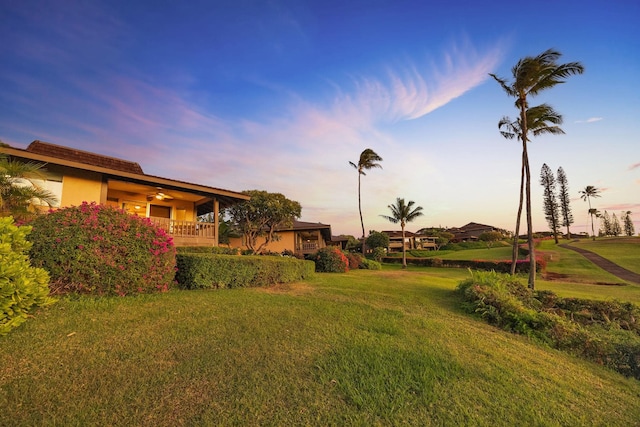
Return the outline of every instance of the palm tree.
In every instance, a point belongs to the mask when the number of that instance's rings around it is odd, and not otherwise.
[[[366,250],[365,245],[365,230],[363,220],[361,204],[361,176],[366,175],[364,171],[374,168],[383,168],[378,162],[383,160],[380,156],[371,149],[367,147],[361,154],[357,164],[350,161],[348,163],[358,171],[358,201],[362,232],[362,252],[364,256]]]
[[[546,104],[542,104],[528,109],[526,115],[528,123],[527,127],[534,136],[545,134],[564,134],[564,132],[559,126],[563,121],[562,116],[558,113],[550,106]],[[511,275],[515,275],[515,271],[518,257],[518,248],[520,225],[524,195],[525,173],[525,161],[527,158],[525,151],[525,145],[523,145],[519,203],[516,222],[516,226],[513,243],[511,270]],[[512,139],[516,138],[522,142],[522,132],[519,119],[514,121],[505,116],[499,121],[498,126],[503,137],[507,139]]]
[[[494,74],[490,74],[501,86],[507,95],[516,99],[515,105],[519,112],[519,123],[521,127],[520,138],[523,145],[522,160],[525,180],[526,212],[528,230],[527,235],[530,263],[529,280],[529,287],[534,289],[535,285],[536,265],[533,240],[531,198],[531,181],[527,147],[529,139],[529,132],[527,116],[528,107],[528,98],[537,95],[541,92],[561,83],[568,77],[575,74],[581,74],[585,69],[578,61],[564,64],[556,64],[562,53],[550,49],[535,57],[526,57],[520,60],[512,69],[513,82],[509,82],[505,79],[499,78]]]
[[[388,207],[391,211],[391,216],[383,215],[379,215],[382,217],[395,224],[400,223],[402,232],[402,237],[403,259],[402,267],[404,270],[407,266],[406,261],[405,232],[405,224],[412,221],[416,218],[423,215],[422,211],[422,207],[418,206],[413,209],[414,201],[405,202],[404,198],[397,198],[396,205],[388,205]]]
[[[51,206],[56,203],[56,199],[53,194],[39,185],[38,181],[46,179],[44,164],[40,164],[31,162],[26,163],[10,160],[4,153],[0,153],[0,216],[12,216],[17,219],[22,219],[31,215],[37,211],[34,205],[34,200]]]
[[[600,197],[600,190],[593,186],[589,185],[579,192],[583,201],[587,201],[589,206],[589,214],[591,218],[592,230],[592,236],[593,240],[596,240],[593,217],[597,210],[591,208],[590,198],[596,198]]]

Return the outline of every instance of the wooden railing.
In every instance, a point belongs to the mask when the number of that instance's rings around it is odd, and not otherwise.
[[[177,220],[173,220],[162,218],[151,217],[150,220],[155,224],[161,227],[171,235],[175,237],[201,239],[215,239],[216,235],[216,231],[213,223],[200,222]]]

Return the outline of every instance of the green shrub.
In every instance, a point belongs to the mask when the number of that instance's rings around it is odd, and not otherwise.
[[[175,250],[171,237],[162,229],[152,224],[149,219],[130,215],[121,210],[109,206],[86,202],[79,206],[60,209],[34,219],[30,240],[34,243],[30,252],[34,266],[46,269],[50,273],[52,290],[56,293],[75,293],[105,295],[124,295],[167,290],[173,281],[175,272]]]
[[[349,270],[349,261],[343,252],[339,248],[335,247],[327,247],[319,249],[311,258],[315,263],[315,268],[316,272],[334,272],[343,273]]]
[[[386,252],[385,248],[379,247],[375,247],[370,253],[370,258],[378,262],[381,262],[383,258],[387,255],[387,250]]]
[[[0,335],[4,335],[25,321],[30,313],[37,308],[50,304],[55,301],[49,297],[49,276],[45,270],[31,266],[27,252],[32,244],[25,239],[31,230],[29,226],[15,226],[11,217],[2,217],[0,221]]]
[[[366,259],[363,259],[360,265],[361,270],[362,269],[375,270],[381,270],[382,266],[378,261],[364,258]]]
[[[609,367],[625,375],[640,379],[640,307],[634,304],[615,301],[598,301],[570,298],[563,299],[548,291],[533,291],[508,276],[492,272],[472,272],[472,277],[460,283],[457,289],[464,297],[464,308],[479,315],[491,323],[508,330],[533,337],[549,345]]]
[[[255,287],[272,285],[278,283],[287,283],[312,277],[315,268],[313,262],[286,257],[244,256],[186,253],[178,253],[176,257],[177,263],[176,281],[181,289],[205,289]]]
[[[372,231],[366,239],[366,244],[367,248],[373,249],[378,248],[387,248],[389,245],[389,236],[385,233],[380,232],[376,231]]]
[[[348,260],[348,264],[350,269],[356,269],[363,268],[362,264],[365,258],[361,255],[362,254],[357,253],[348,252],[345,254]]]

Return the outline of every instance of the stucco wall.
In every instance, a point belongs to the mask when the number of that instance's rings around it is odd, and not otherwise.
[[[280,237],[280,241],[275,241],[270,242],[264,250],[274,252],[283,252],[284,250],[295,251],[295,246],[294,231],[285,231],[277,233]],[[243,245],[243,238],[230,238],[230,246],[234,248],[239,248],[243,250],[247,249],[247,245]],[[260,237],[257,242],[256,247],[263,243],[265,241],[264,237]]]
[[[103,185],[101,174],[92,172],[83,172],[82,175],[71,172],[66,172],[63,176],[63,185],[61,203],[61,207],[70,206],[77,206],[85,202],[106,203],[106,184]]]

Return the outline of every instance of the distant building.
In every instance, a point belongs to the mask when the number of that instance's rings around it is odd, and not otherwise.
[[[403,243],[402,231],[381,231],[389,237],[389,241],[388,252],[402,252],[403,244],[406,250],[418,249],[423,250],[437,250],[436,237],[419,234],[408,231],[405,231],[405,239]]]
[[[445,230],[454,235],[451,241],[455,243],[473,241],[477,241],[480,235],[486,232],[491,232],[495,231],[503,233],[504,235],[508,235],[510,233],[508,231],[492,226],[471,222],[459,228],[452,228]]]

